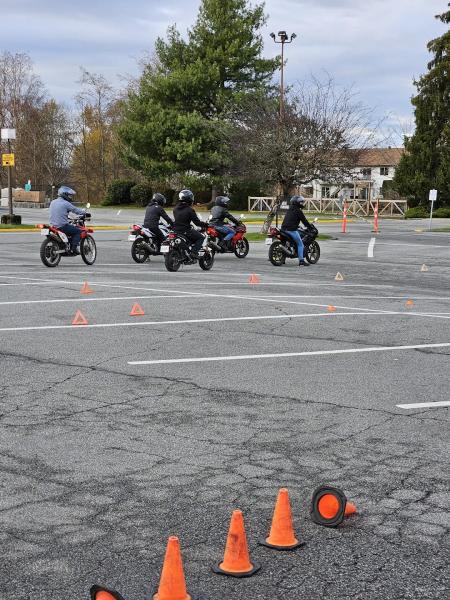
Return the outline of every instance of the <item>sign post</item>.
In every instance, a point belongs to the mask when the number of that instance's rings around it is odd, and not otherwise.
[[[429,225],[429,229],[431,232],[432,225],[432,221],[433,213],[434,203],[437,199],[437,191],[436,189],[432,189],[429,193],[429,200],[431,203],[430,218]]]
[[[8,128],[1,128],[1,140],[7,141],[8,150],[8,154],[3,154],[2,164],[7,167],[8,171],[8,195],[9,217],[9,222],[12,223],[13,221],[13,209],[12,186],[12,172],[11,170],[15,163],[14,160],[14,155],[11,151],[11,140],[16,140],[16,130]]]

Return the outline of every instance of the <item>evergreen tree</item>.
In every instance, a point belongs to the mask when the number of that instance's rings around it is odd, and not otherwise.
[[[126,106],[124,122],[120,132],[129,164],[153,179],[161,179],[177,173],[194,172],[209,177],[211,182],[217,181],[226,172],[229,159],[226,144],[227,115],[242,96],[270,87],[270,81],[279,64],[279,59],[265,60],[261,56],[263,42],[259,32],[265,22],[263,6],[250,7],[247,0],[203,0],[195,23],[185,42],[175,27],[169,28],[166,40],[158,39],[155,46],[155,60],[145,68],[136,91],[130,93]]]
[[[421,203],[427,205],[429,189],[437,189],[440,204],[450,204],[450,32],[448,29],[443,35],[431,41],[427,46],[433,57],[428,66],[428,72],[415,83],[418,93],[412,100],[415,111],[416,129],[411,138],[405,140],[405,152],[397,170],[394,183],[400,193],[409,197],[413,205]],[[450,24],[450,10],[436,17],[446,24]]]

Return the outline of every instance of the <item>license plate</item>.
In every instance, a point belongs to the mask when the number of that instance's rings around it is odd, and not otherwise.
[[[272,238],[269,237],[265,239],[265,244],[267,245],[271,245],[273,241]]]
[[[170,248],[171,247],[167,244],[163,244],[160,249],[161,253],[168,253]]]
[[[132,241],[131,242],[135,241],[137,236],[132,234],[131,233],[128,237],[128,241]]]
[[[43,236],[47,236],[49,233],[49,229],[41,229],[41,235]]]

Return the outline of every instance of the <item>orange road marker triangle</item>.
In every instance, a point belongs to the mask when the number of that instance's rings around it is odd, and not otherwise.
[[[429,271],[429,267],[425,264],[423,264],[421,268],[421,272],[427,272]]]
[[[93,291],[89,286],[88,282],[86,281],[85,281],[80,291],[81,294],[89,294],[93,293]]]
[[[408,299],[405,304],[406,307],[408,308],[412,308],[414,305],[414,301],[412,299]]]
[[[343,281],[344,279],[343,275],[339,272],[338,272],[335,277],[335,281]]]
[[[80,310],[77,310],[74,318],[71,324],[76,326],[79,325],[87,325],[88,323],[88,321]]]
[[[252,274],[249,278],[248,282],[251,284],[256,284],[260,283],[260,279],[256,274]]]
[[[162,569],[159,586],[157,593],[153,596],[153,600],[191,600],[191,596],[187,592],[184,572],[179,539],[175,536],[169,537]]]
[[[329,312],[336,312],[336,307],[332,305],[328,305],[327,310]]]
[[[145,314],[144,311],[141,306],[137,303],[135,303],[132,308],[130,313],[130,316],[142,316]]]
[[[292,550],[303,545],[296,537],[293,525],[293,520],[288,490],[282,487],[279,491],[275,507],[269,536],[264,540],[259,544],[278,550]]]

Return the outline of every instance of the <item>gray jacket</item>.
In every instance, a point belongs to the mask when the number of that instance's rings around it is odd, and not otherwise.
[[[62,227],[68,223],[68,217],[69,213],[72,213],[80,215],[84,214],[86,211],[75,206],[66,200],[60,197],[58,197],[51,202],[49,209],[49,220],[51,225],[58,228]]]

